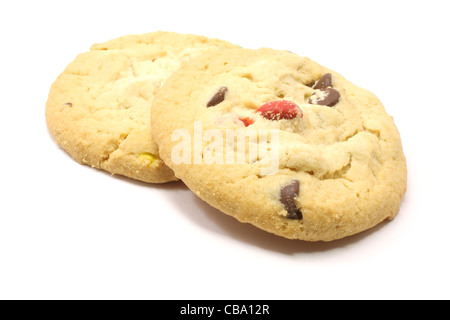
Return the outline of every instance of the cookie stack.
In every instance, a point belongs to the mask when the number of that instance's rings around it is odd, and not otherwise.
[[[149,183],[162,183],[180,179],[198,196],[221,211],[238,219],[285,238],[312,241],[330,241],[358,233],[396,215],[406,188],[406,164],[398,131],[393,121],[375,95],[348,82],[343,76],[308,59],[290,52],[264,48],[257,50],[243,49],[225,41],[199,36],[162,32],[127,36],[92,46],[91,51],[79,55],[57,79],[51,88],[46,107],[47,124],[56,142],[78,162]]]

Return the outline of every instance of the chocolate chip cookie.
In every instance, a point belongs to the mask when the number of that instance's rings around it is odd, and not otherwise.
[[[311,60],[289,52],[266,49],[225,49],[218,52],[204,54],[192,60],[171,75],[156,95],[152,109],[152,132],[162,159],[193,192],[211,205],[243,222],[250,223],[264,230],[287,238],[311,241],[330,241],[355,234],[395,217],[406,189],[406,164],[399,133],[391,116],[387,114],[381,102],[374,94],[351,83],[339,74]]]
[[[103,43],[93,45],[89,52],[81,54],[70,64],[52,85],[46,107],[46,116],[48,127],[57,143],[77,161],[116,174],[122,175],[147,182],[158,183],[171,181],[176,179],[173,173],[159,157],[158,149],[150,134],[150,111],[156,90],[162,85],[168,76],[184,62],[204,51],[215,50],[234,46],[227,42],[195,35],[188,35],[166,32],[156,32],[140,35],[126,36]]]

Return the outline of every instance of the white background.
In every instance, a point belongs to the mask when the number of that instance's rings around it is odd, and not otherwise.
[[[0,299],[378,299],[450,298],[450,260],[448,247],[450,230],[448,131],[450,124],[449,1],[243,1],[130,1],[2,1],[0,5],[0,109],[1,150],[0,163]],[[200,34],[224,39],[248,48],[270,47],[295,51],[343,74],[346,78],[378,95],[400,130],[408,166],[408,190],[396,219],[359,235],[331,243],[309,243],[285,240],[238,222],[211,208],[193,195],[181,182],[164,185],[149,185],[110,175],[76,163],[54,143],[46,127],[44,109],[50,85],[77,54],[89,50],[90,45],[123,35],[149,32],[158,30]]]

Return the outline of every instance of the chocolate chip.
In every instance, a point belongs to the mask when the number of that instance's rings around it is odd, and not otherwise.
[[[219,88],[217,93],[213,96],[207,104],[207,107],[210,107],[215,106],[224,101],[225,95],[228,90],[228,88],[224,86],[223,86]]]
[[[308,101],[310,104],[314,104],[327,106],[331,107],[337,104],[340,98],[340,93],[336,90],[332,88],[327,88],[319,91],[324,95],[320,97],[317,97],[317,94],[312,95]]]
[[[286,218],[293,219],[302,220],[303,216],[301,210],[297,207],[295,199],[299,195],[299,191],[300,183],[298,180],[294,180],[289,183],[281,188],[280,195],[280,201],[284,206],[287,212]]]
[[[325,98],[322,100],[317,101],[317,104],[331,107],[337,104],[340,98],[340,93],[336,90],[332,88],[328,88],[324,90],[325,92]]]
[[[325,89],[329,87],[332,87],[332,77],[331,73],[326,73],[321,77],[313,87],[313,89]]]
[[[67,107],[71,107],[74,105],[70,102],[67,102],[66,104],[65,102],[63,106]]]
[[[336,90],[332,88],[332,73],[326,73],[318,80],[312,88],[318,90],[309,98],[308,103],[313,104],[323,105],[331,107],[337,104],[340,98],[340,93]]]

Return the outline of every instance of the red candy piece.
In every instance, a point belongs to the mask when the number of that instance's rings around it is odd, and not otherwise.
[[[254,121],[254,120],[248,117],[244,118],[239,118],[239,120],[243,122],[245,126],[246,127],[247,127],[255,122]]]
[[[286,100],[280,100],[276,101],[272,101],[264,104],[259,107],[255,112],[260,112],[263,117],[269,120],[292,119],[299,115],[303,118],[303,113],[301,109],[294,103],[290,101]]]

